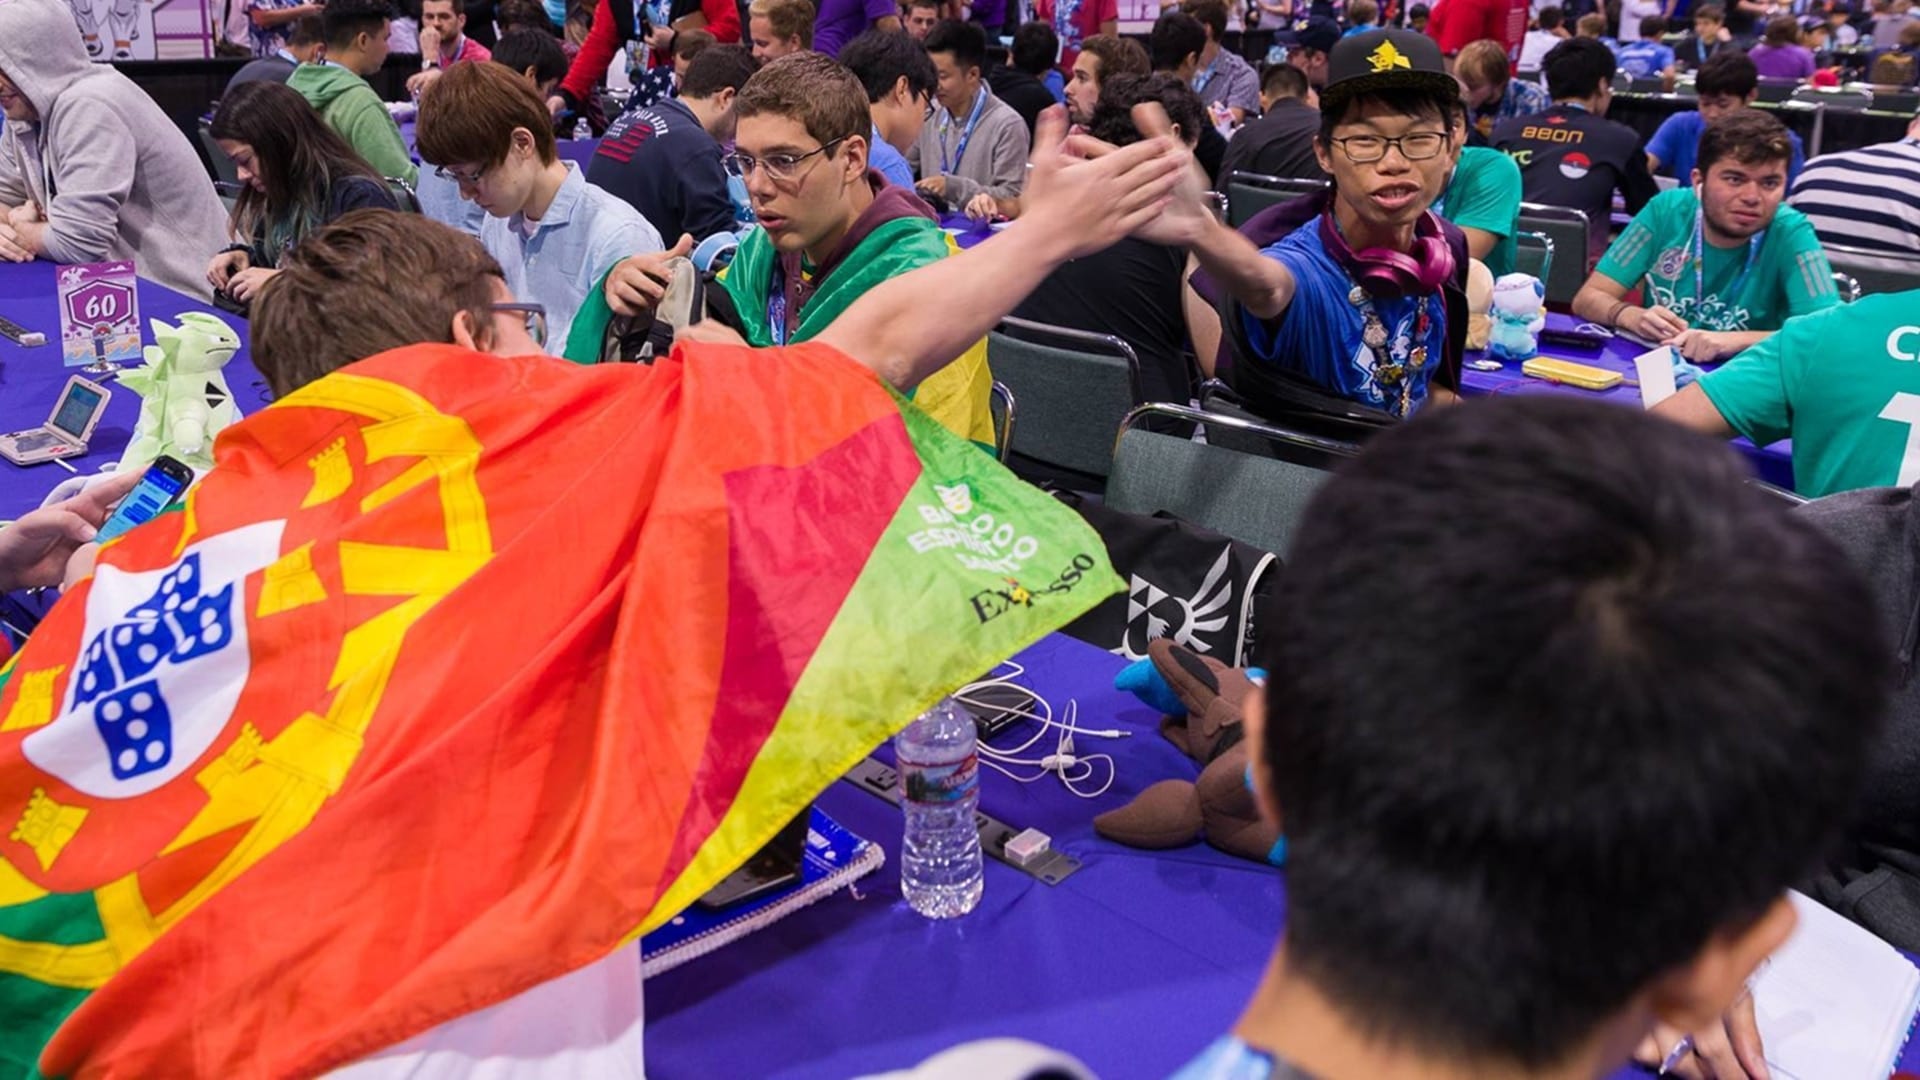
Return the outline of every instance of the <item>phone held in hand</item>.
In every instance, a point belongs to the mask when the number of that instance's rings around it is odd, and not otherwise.
[[[116,538],[137,526],[151,520],[177,502],[194,479],[193,469],[174,459],[163,454],[150,465],[138,484],[119,504],[98,532],[96,540],[103,542]]]

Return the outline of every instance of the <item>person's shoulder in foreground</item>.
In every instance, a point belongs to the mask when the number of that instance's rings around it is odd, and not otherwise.
[[[133,259],[143,276],[205,300],[211,296],[204,274],[205,260],[224,233],[224,211],[192,146],[141,87],[114,67],[89,61],[70,8],[49,0],[18,0],[0,5],[0,72],[11,85],[0,133],[0,258],[22,261],[41,257],[61,264]]]
[[[1788,320],[1782,329],[1655,407],[1654,414],[1724,438],[1738,433],[1763,446],[1786,437],[1794,440],[1795,489],[1808,497],[1915,481],[1907,466],[1907,445],[1920,420],[1920,333],[1913,315],[1920,291],[1874,295]]]
[[[1297,532],[1286,579],[1266,604],[1259,657],[1269,682],[1246,706],[1252,785],[1261,809],[1286,832],[1287,913],[1280,942],[1245,1012],[1185,1077],[1596,1076],[1612,1074],[1627,1051],[1654,1065],[1686,1033],[1717,1029],[1743,994],[1745,979],[1791,932],[1796,918],[1785,894],[1842,828],[1879,727],[1887,668],[1870,594],[1828,538],[1755,488],[1731,449],[1628,409],[1541,395],[1439,410],[1382,433],[1321,489]],[[1389,639],[1423,643],[1398,659],[1396,686],[1378,680],[1378,643]],[[1491,589],[1503,599],[1492,618],[1482,602]],[[1420,537],[1421,558],[1405,559],[1407,538]],[[1435,747],[1447,747],[1448,768],[1434,771]]]

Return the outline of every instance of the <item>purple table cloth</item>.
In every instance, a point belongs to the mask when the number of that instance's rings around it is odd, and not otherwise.
[[[1550,393],[1592,397],[1634,408],[1642,407],[1633,359],[1648,348],[1624,337],[1613,337],[1597,350],[1542,342],[1541,355],[1570,360],[1622,373],[1628,381],[1604,391],[1593,391],[1524,376],[1519,363],[1507,363],[1498,372],[1463,371],[1463,393],[1469,397],[1509,394]],[[1784,488],[1792,489],[1791,440],[1784,440],[1759,448],[1745,438],[1735,438],[1732,445],[1747,459],[1761,479]],[[1568,315],[1550,313],[1546,319],[1549,329],[1570,330],[1581,322]],[[1484,353],[1469,353],[1469,359],[1485,359]]]
[[[967,917],[943,924],[927,921],[908,910],[899,891],[901,810],[844,782],[832,785],[817,804],[847,827],[886,848],[887,865],[855,886],[861,898],[837,894],[754,935],[646,983],[648,1074],[658,1080],[718,1076],[843,1077],[905,1066],[957,1042],[1011,1034],[1068,1050],[1106,1078],[1166,1076],[1226,1028],[1246,1001],[1277,938],[1283,906],[1279,872],[1198,845],[1170,852],[1137,852],[1095,837],[1090,820],[1165,777],[1197,775],[1196,767],[1157,734],[1158,713],[1110,685],[1123,660],[1058,634],[1021,654],[1027,677],[1060,710],[1077,698],[1079,727],[1130,731],[1128,739],[1076,738],[1076,753],[1114,753],[1120,769],[1113,787],[1096,799],[1076,799],[1052,777],[1026,786],[983,768],[981,809],[1014,827],[1038,827],[1085,866],[1056,887],[989,860],[981,905]]]
[[[1125,740],[1076,739],[1078,753],[1111,752],[1119,764],[1118,779],[1107,793],[1086,801],[1065,793],[1054,778],[1025,786],[983,769],[981,809],[1011,825],[1038,827],[1085,864],[1075,875],[1052,887],[989,859],[981,906],[960,920],[936,924],[911,913],[899,891],[900,810],[845,783],[835,783],[817,803],[838,821],[886,849],[886,865],[856,885],[757,933],[646,983],[646,1052],[649,1075],[659,1080],[737,1075],[828,1080],[904,1067],[960,1042],[994,1036],[1019,1036],[1071,1052],[1107,1080],[1167,1076],[1231,1025],[1249,999],[1278,936],[1284,913],[1283,879],[1278,871],[1224,855],[1202,844],[1163,853],[1131,850],[1095,837],[1089,821],[1161,778],[1196,776],[1196,767],[1158,736],[1156,712],[1110,685],[1123,660],[1057,634],[1021,654],[1025,678],[1059,709],[1077,698],[1080,727],[1132,731]],[[1900,1059],[1902,1069],[1920,1069],[1920,1046],[1909,1043]],[[1623,1067],[1618,1080],[1650,1075]]]
[[[43,425],[68,376],[79,371],[62,366],[55,264],[37,260],[26,264],[0,263],[0,315],[47,336],[49,344],[29,349],[0,336],[0,431],[15,431]],[[191,297],[142,279],[137,294],[142,331],[146,344],[153,344],[150,319],[172,320],[185,311],[211,312],[237,330],[243,344],[240,351],[226,366],[225,375],[242,415],[250,415],[266,405],[266,384],[249,360],[246,320],[215,310]],[[116,461],[127,446],[139,409],[139,398],[110,379],[104,382],[112,394],[106,410],[90,441],[88,455],[66,460],[82,473],[97,471],[101,465]],[[52,462],[24,467],[0,460],[0,519],[12,519],[36,507],[47,492],[70,475]]]

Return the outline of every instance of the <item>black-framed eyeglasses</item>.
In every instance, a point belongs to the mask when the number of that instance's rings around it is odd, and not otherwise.
[[[488,312],[520,314],[524,317],[526,330],[535,344],[544,347],[547,342],[548,323],[546,310],[542,304],[527,302],[499,302],[488,304]]]
[[[1438,156],[1447,146],[1449,138],[1445,133],[1417,132],[1397,137],[1386,137],[1375,135],[1357,135],[1332,139],[1353,163],[1366,164],[1382,160],[1390,148],[1397,148],[1407,161],[1427,160]]]
[[[800,154],[775,153],[760,158],[736,152],[723,159],[729,172],[744,179],[750,178],[755,168],[764,168],[771,180],[784,182],[797,179],[796,171],[803,162],[818,155],[829,154],[838,144],[853,136],[847,135],[837,138],[811,151]]]
[[[442,179],[452,181],[461,186],[470,187],[476,187],[481,181],[487,172],[491,170],[492,166],[484,166],[474,170],[470,173],[464,173],[442,166],[438,166],[433,170],[436,176]]]

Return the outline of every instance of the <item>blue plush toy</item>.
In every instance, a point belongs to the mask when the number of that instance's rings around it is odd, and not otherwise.
[[[1538,355],[1537,337],[1544,324],[1544,289],[1538,279],[1526,274],[1506,274],[1495,281],[1492,294],[1491,321],[1487,350],[1489,357],[1505,362],[1523,361]]]

